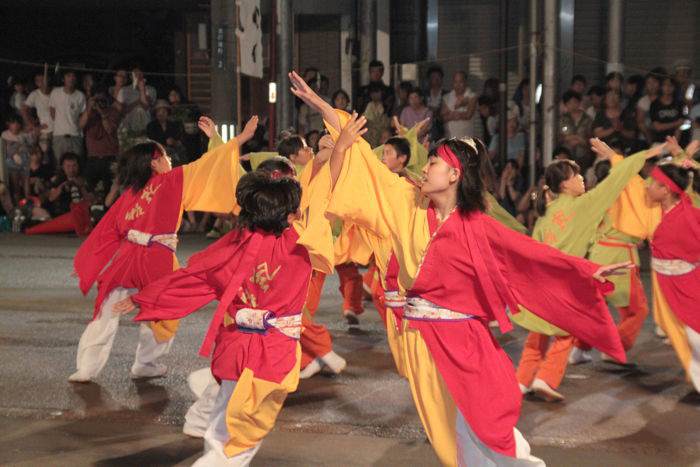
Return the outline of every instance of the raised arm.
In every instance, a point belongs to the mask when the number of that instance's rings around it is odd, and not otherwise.
[[[341,127],[340,122],[332,106],[315,93],[302,78],[294,70],[288,74],[291,84],[291,92],[310,107],[318,112],[322,115],[324,120],[337,130],[340,131]]]

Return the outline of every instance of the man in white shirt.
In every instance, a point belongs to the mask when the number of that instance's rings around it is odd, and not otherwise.
[[[64,87],[52,89],[49,100],[50,112],[54,122],[53,131],[53,145],[54,155],[58,161],[64,153],[71,152],[80,155],[84,154],[83,138],[79,123],[80,116],[86,107],[86,100],[84,94],[76,88],[76,76],[73,71],[67,70],[63,74]]]
[[[450,138],[455,137],[459,138],[464,137],[471,137],[475,136],[474,123],[474,117],[477,101],[477,97],[467,85],[467,74],[462,71],[457,71],[453,78],[453,90],[444,96],[441,114],[442,118],[445,123],[445,137]]]
[[[50,110],[50,88],[44,77],[44,73],[40,72],[34,76],[34,81],[36,88],[28,96],[22,108],[22,116],[26,122],[32,119],[30,115],[30,109],[34,108],[38,117],[41,135],[50,140],[51,133],[53,132],[53,119]]]

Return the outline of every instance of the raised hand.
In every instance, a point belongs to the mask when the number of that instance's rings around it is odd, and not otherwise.
[[[667,136],[665,142],[666,140],[666,146],[669,151],[673,156],[677,156],[684,151],[683,150],[678,142],[677,138],[674,136]]]
[[[593,278],[597,280],[602,283],[606,281],[606,276],[616,275],[620,275],[624,274],[628,270],[632,269],[636,266],[632,262],[628,261],[627,262],[617,263],[609,265],[602,266],[593,274]]]
[[[326,134],[320,139],[318,144],[319,150],[324,149],[333,149],[335,145],[335,143],[331,136]]]
[[[695,139],[697,140],[693,140],[686,146],[685,151],[686,155],[690,158],[693,158],[696,153],[700,150],[700,140]]]
[[[118,302],[114,305],[112,310],[114,314],[123,315],[129,313],[137,308],[136,304],[132,301],[131,297],[128,297]]]
[[[416,130],[416,134],[419,135],[423,134],[431,120],[431,119],[432,118],[428,117],[418,122],[414,127]]]
[[[609,160],[617,153],[604,142],[598,138],[591,138],[590,141],[591,146],[591,150],[604,160]]]
[[[408,130],[406,127],[401,124],[397,116],[393,116],[391,120],[391,124],[394,129],[399,136],[403,136]]]
[[[254,135],[258,125],[259,118],[256,114],[250,118],[250,119],[246,124],[241,132],[237,138],[239,145],[245,144],[247,142],[252,139]]]
[[[293,71],[288,74],[291,84],[291,92],[311,107],[317,110],[319,110],[318,102],[319,96],[311,89],[303,78],[294,71]]]
[[[201,116],[198,121],[198,127],[208,138],[212,138],[212,136],[216,133],[216,129],[215,122],[210,118],[205,116]]]
[[[646,159],[650,159],[654,157],[656,157],[662,154],[667,148],[667,143],[663,143],[652,147],[647,150],[646,153]]]
[[[367,132],[367,128],[365,127],[367,120],[364,116],[358,117],[358,113],[353,112],[348,122],[341,132],[335,145],[335,150],[344,152],[356,142],[358,138],[365,134]]]

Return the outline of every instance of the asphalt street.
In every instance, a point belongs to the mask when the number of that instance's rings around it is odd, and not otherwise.
[[[31,237],[0,233],[0,465],[87,465],[110,466],[139,465],[190,465],[198,456],[203,443],[180,433],[185,412],[194,399],[185,381],[188,373],[208,364],[196,354],[214,308],[209,306],[184,320],[166,362],[170,369],[166,377],[134,382],[129,377],[138,331],[135,323],[123,318],[108,365],[94,384],[72,384],[66,378],[74,371],[77,342],[92,313],[93,293],[83,298],[71,273],[72,258],[81,240],[74,237]],[[561,389],[567,401],[552,405],[526,397],[519,427],[532,446],[533,453],[553,466],[655,466],[659,465],[700,466],[700,397],[693,393],[671,348],[653,335],[650,317],[629,358],[637,366],[621,367],[596,360],[589,364],[570,367]],[[266,440],[252,465],[299,466],[319,465],[332,466],[426,466],[439,465],[423,432],[406,383],[396,375],[379,318],[370,302],[359,327],[349,328],[341,317],[336,275],[327,279],[317,318],[331,330],[336,351],[348,360],[348,370],[338,376],[323,374],[301,382],[297,392],[289,396],[275,429]],[[518,358],[526,333],[520,329],[498,338],[513,360]],[[183,236],[178,254],[182,262],[209,242],[199,236]]]

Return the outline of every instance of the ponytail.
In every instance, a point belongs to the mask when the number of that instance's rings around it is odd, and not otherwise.
[[[547,196],[548,191],[553,197],[561,193],[561,183],[580,173],[579,165],[570,160],[557,160],[548,165],[545,171],[545,183],[538,193],[536,199],[535,207],[539,216],[545,216],[547,207]]]

